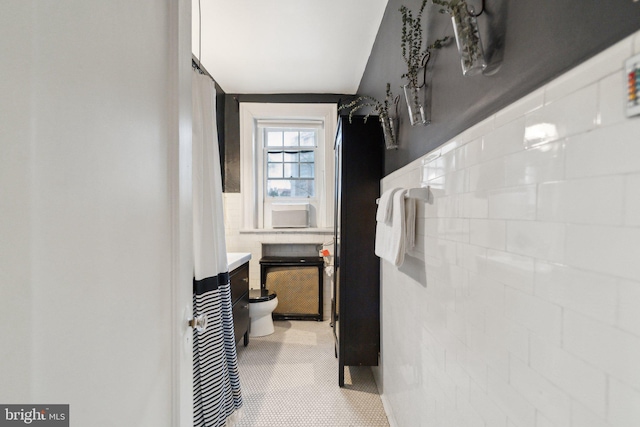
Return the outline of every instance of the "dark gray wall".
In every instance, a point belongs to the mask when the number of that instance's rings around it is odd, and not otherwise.
[[[195,55],[192,55],[192,66],[200,70],[200,72],[208,76],[213,81],[216,93],[216,122],[218,137],[218,147],[221,166],[221,170],[224,171],[225,159],[225,101],[226,95],[224,91],[206,69],[202,64],[200,64]],[[223,171],[222,176],[223,187],[224,187],[225,175]]]
[[[634,32],[640,28],[640,3],[632,0],[539,0],[532,1],[486,0],[485,13],[478,18],[480,29],[492,74],[467,77],[462,75],[455,42],[436,52],[428,66],[431,83],[431,125],[410,127],[403,95],[400,100],[400,114],[399,149],[386,151],[385,168],[386,174],[400,168],[442,144],[460,132],[494,113],[571,68]],[[400,49],[402,24],[399,9],[403,4],[417,12],[422,0],[389,0],[381,26],[358,91],[382,100],[384,96],[386,83],[390,82],[394,94],[401,94],[403,81],[400,77],[406,70]],[[427,27],[426,35],[427,45],[440,37],[454,34],[449,15],[438,13],[438,8],[428,4],[423,22]],[[468,0],[469,4],[480,10],[481,0]]]
[[[218,145],[221,167],[222,172],[224,170],[225,160],[225,128],[224,124],[225,120],[225,103],[226,95],[220,86],[214,81],[216,92],[216,121],[218,136]],[[223,188],[225,184],[225,174],[222,173]]]

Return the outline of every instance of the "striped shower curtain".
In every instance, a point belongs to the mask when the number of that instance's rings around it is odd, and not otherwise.
[[[194,317],[205,313],[209,322],[206,330],[199,332],[194,328],[193,352],[194,364],[194,427],[220,427],[233,425],[237,419],[242,402],[239,380],[236,349],[234,335],[230,289],[226,250],[223,209],[221,172],[216,125],[215,86],[210,78],[194,70],[192,82],[193,112],[193,201],[194,259],[193,304]]]

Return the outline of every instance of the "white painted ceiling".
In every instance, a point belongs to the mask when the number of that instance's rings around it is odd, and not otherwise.
[[[354,94],[357,90],[364,71],[388,0],[193,0],[193,53],[198,58],[201,51],[201,63],[226,93],[243,94],[294,93],[321,93]],[[201,11],[201,44],[199,44],[199,7]]]

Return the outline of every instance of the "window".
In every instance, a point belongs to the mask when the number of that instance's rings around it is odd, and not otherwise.
[[[271,211],[284,203],[309,204],[310,227],[315,228],[330,227],[332,222],[333,198],[333,145],[337,113],[335,104],[288,104],[240,103],[241,153],[241,184],[243,215],[243,229],[271,228]]]
[[[317,131],[313,129],[295,128],[286,129],[272,128],[264,128],[264,145],[266,165],[266,183],[265,194],[267,198],[290,199],[316,198],[315,163],[317,143]]]

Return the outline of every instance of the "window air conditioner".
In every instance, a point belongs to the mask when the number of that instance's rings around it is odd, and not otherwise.
[[[286,204],[272,204],[272,228],[305,228],[309,227],[309,203],[288,203]]]

